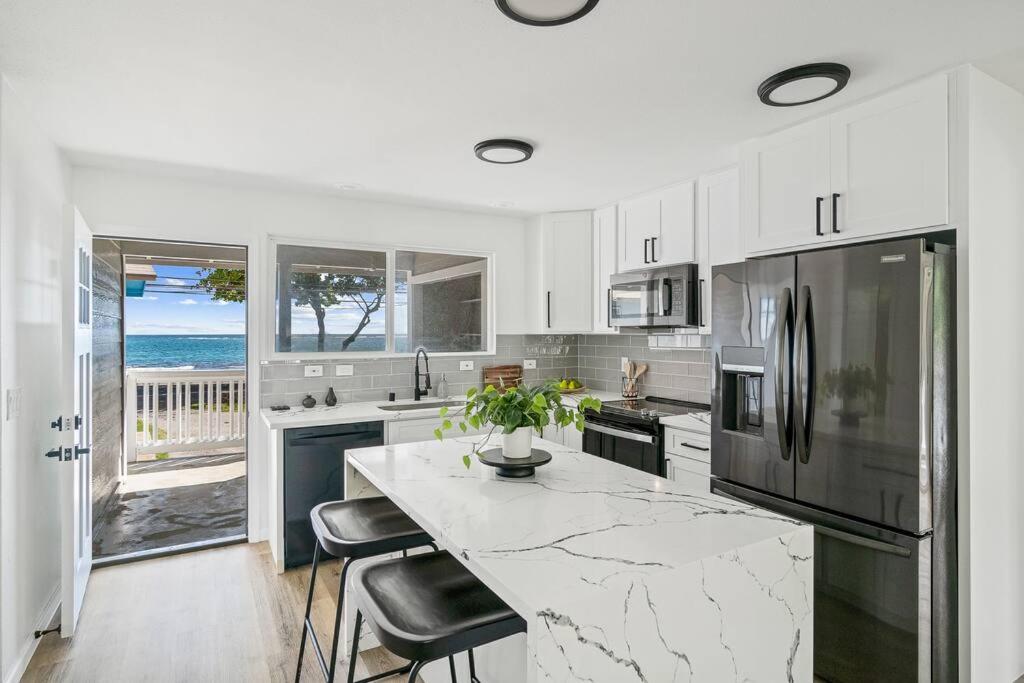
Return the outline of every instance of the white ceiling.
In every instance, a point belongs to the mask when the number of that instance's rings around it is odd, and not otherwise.
[[[489,0],[303,0],[0,0],[0,68],[37,114],[44,128],[80,163],[158,164],[197,173],[228,173],[322,187],[357,183],[356,195],[485,207],[508,201],[524,212],[596,207],[677,180],[730,159],[730,145],[943,68],[1020,49],[1024,43],[1024,1],[1005,0],[604,0],[582,21],[560,27],[534,28],[508,21]],[[801,108],[771,109],[759,104],[754,91],[761,80],[781,68],[822,60],[845,62],[854,71],[849,88],[832,100]],[[483,138],[519,136],[536,144],[535,158],[520,166],[491,166],[475,159],[472,146]]]

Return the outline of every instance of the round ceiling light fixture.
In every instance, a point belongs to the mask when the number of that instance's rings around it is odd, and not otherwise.
[[[787,69],[770,77],[760,84],[757,91],[760,101],[766,105],[780,107],[796,106],[815,102],[836,94],[847,85],[851,73],[849,68],[844,65],[836,63],[814,63]]]
[[[532,26],[555,26],[569,23],[579,19],[586,15],[598,4],[598,0],[494,0],[498,8],[503,14],[515,21]]]
[[[474,148],[475,155],[483,161],[498,164],[514,164],[523,162],[531,158],[534,150],[533,146],[524,141],[512,139],[493,139],[478,143]]]

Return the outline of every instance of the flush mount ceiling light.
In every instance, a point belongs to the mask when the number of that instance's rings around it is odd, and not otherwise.
[[[521,140],[509,139],[493,139],[478,143],[474,148],[475,155],[480,159],[489,163],[502,164],[514,164],[523,162],[531,158],[533,151],[533,146]]]
[[[572,22],[588,14],[597,4],[599,0],[495,0],[497,6],[502,13],[517,22],[533,26],[556,26]]]
[[[770,106],[785,107],[807,104],[824,99],[837,93],[845,87],[850,77],[850,69],[844,65],[836,63],[814,63],[787,69],[768,78],[758,87],[758,96],[762,103]]]

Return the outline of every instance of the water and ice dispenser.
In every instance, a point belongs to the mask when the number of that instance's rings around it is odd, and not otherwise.
[[[760,436],[763,430],[764,348],[753,347],[722,347],[722,428],[726,430]]]

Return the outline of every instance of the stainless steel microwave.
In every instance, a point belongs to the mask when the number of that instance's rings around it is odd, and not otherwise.
[[[682,265],[611,276],[609,298],[609,324],[618,327],[657,328],[683,328],[698,327],[700,323],[698,270],[695,264]]]

